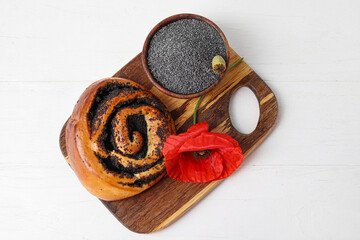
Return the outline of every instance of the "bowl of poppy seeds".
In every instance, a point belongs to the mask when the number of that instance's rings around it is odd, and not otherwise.
[[[165,19],[155,26],[148,35],[144,44],[142,55],[142,62],[146,73],[151,82],[162,92],[170,96],[178,98],[194,98],[205,94],[213,89],[224,78],[229,61],[229,46],[225,36],[218,26],[208,19],[198,15],[192,14],[178,14]],[[226,70],[222,73],[216,74],[212,68],[212,59],[217,55],[221,56],[226,61]]]

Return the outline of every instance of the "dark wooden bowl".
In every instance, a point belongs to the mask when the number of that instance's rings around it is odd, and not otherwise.
[[[184,14],[179,14],[171,16],[163,20],[159,23],[151,30],[146,39],[143,47],[142,56],[142,63],[143,67],[151,82],[162,92],[170,96],[178,98],[193,98],[204,95],[210,91],[216,86],[218,85],[220,81],[224,78],[226,71],[221,74],[218,79],[211,86],[200,92],[192,94],[180,94],[172,92],[167,89],[163,87],[154,79],[148,66],[147,59],[150,42],[155,33],[163,27],[168,24],[182,19],[195,19],[203,21],[207,23],[211,26],[217,30],[224,42],[226,50],[226,70],[229,66],[228,65],[230,57],[229,45],[227,40],[224,34],[218,26],[207,18],[198,15],[186,13]]]

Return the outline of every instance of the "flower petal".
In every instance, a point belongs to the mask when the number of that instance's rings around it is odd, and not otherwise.
[[[223,162],[223,170],[221,174],[216,180],[219,180],[227,177],[231,175],[241,164],[243,160],[243,154],[240,147],[236,147],[232,148],[227,148],[217,149],[216,151],[222,156]]]
[[[194,138],[189,139],[179,148],[179,152],[194,151],[213,149],[222,148],[234,147],[232,142],[220,135],[217,135],[211,132],[203,132],[198,136]]]
[[[182,177],[182,172],[179,163],[180,154],[179,156],[178,154],[177,158],[169,159],[165,159],[166,169],[168,175],[173,179],[181,181]]]
[[[198,123],[190,127],[187,131],[187,133],[195,133],[208,132],[209,130],[209,126],[207,122],[202,122]]]
[[[223,163],[222,165],[223,160],[220,154],[216,152],[212,153],[207,157],[203,159],[197,159],[193,156],[191,152],[187,152],[180,155],[179,163],[182,175],[181,177],[181,181],[202,182],[212,181],[220,176],[223,170]]]
[[[207,132],[209,128],[209,126],[206,122],[202,122],[197,124],[190,127],[187,132],[179,134],[180,135],[171,135],[167,138],[165,144],[164,142],[163,154],[165,158],[170,159],[176,157],[179,153],[179,149],[181,146],[183,144],[190,139],[191,139],[199,135],[203,132]]]
[[[239,147],[239,143],[229,135],[222,133],[212,133],[218,136],[226,139],[233,144],[234,147]]]
[[[170,135],[166,140],[165,144],[164,142],[163,152],[162,152],[165,158],[165,159],[169,159],[176,158],[179,153],[179,149],[184,142],[189,138],[185,137],[181,137],[173,135]]]
[[[218,133],[208,132],[209,126],[206,122],[202,122],[190,127],[187,132],[177,135],[172,135],[168,137],[164,145],[163,152],[165,159],[166,169],[169,176],[174,179],[182,181],[200,182],[204,182],[222,179],[232,174],[242,162],[243,156],[241,149],[237,141],[230,136],[222,133]],[[196,159],[193,155],[193,151],[200,151],[202,150],[210,150],[210,154],[202,159]]]

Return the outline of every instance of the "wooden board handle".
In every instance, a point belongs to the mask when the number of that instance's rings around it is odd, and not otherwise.
[[[278,107],[275,95],[267,85],[245,62],[241,62],[239,65],[230,70],[222,83],[214,90],[204,97],[203,103],[200,106],[198,113],[198,122],[205,121],[209,123],[211,131],[226,133],[238,141],[246,157],[266,136],[275,125],[278,112]],[[248,87],[255,95],[258,101],[260,113],[258,123],[255,129],[250,134],[245,134],[238,132],[231,122],[229,110],[230,99],[235,92],[242,87]],[[191,125],[190,120],[188,120],[180,127],[179,132],[185,131]],[[237,54],[235,59],[231,58],[231,62],[234,62],[240,58]]]
[[[264,135],[264,133],[269,133],[271,129],[275,126],[277,117],[278,109],[277,101],[275,96],[271,89],[267,85],[255,72],[252,72],[244,79],[243,84],[232,90],[235,91],[242,87],[248,87],[254,93],[258,100],[260,113],[258,123],[256,127],[252,132],[248,134],[244,134],[237,132],[237,136],[233,137],[240,142],[244,152],[246,156],[256,147],[267,134]],[[232,125],[233,129],[235,127]]]

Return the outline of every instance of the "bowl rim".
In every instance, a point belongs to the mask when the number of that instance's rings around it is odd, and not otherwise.
[[[203,95],[209,92],[218,85],[225,75],[229,66],[230,55],[230,51],[228,42],[225,35],[219,27],[214,23],[210,20],[202,16],[196,14],[186,13],[180,13],[182,14],[177,14],[166,18],[157,24],[149,33],[144,43],[142,53],[142,64],[145,71],[149,79],[155,87],[165,94],[177,98],[186,99],[195,98]],[[164,26],[176,21],[180,20],[183,19],[195,19],[203,21],[207,23],[215,29],[220,35],[224,42],[226,53],[226,69],[212,85],[202,91],[196,93],[188,94],[181,94],[173,92],[167,89],[162,86],[156,81],[152,75],[147,63],[147,58],[150,42],[155,33],[160,30]]]

